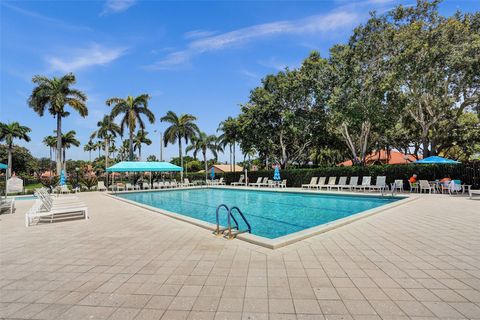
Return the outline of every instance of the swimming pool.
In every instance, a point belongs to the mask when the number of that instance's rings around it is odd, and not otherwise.
[[[344,218],[375,208],[395,202],[403,198],[328,194],[318,194],[230,189],[218,188],[202,188],[198,189],[173,190],[154,192],[137,192],[117,194],[121,198],[186,216],[214,224],[216,223],[216,207],[222,203],[228,206],[238,206],[242,211],[251,225],[251,234],[270,239],[274,239]],[[225,211],[221,216],[220,223],[227,226]],[[241,229],[245,226],[238,219]]]

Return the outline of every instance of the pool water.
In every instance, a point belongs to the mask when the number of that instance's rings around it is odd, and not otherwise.
[[[286,235],[343,218],[374,208],[400,200],[401,198],[362,196],[292,193],[269,191],[261,191],[206,188],[207,189],[174,190],[170,191],[126,193],[117,195],[122,198],[215,224],[216,220],[216,209],[218,205],[225,204],[230,207],[237,206],[241,209],[252,228],[251,233],[260,236],[272,239]],[[226,227],[226,210],[222,209],[220,223]],[[237,218],[241,230],[245,227],[241,222],[241,218]]]

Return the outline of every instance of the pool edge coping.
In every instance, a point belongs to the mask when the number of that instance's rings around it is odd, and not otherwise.
[[[244,233],[236,236],[237,239],[274,250],[338,228],[354,222],[418,199],[418,196],[408,195],[402,195],[404,198],[391,203],[387,204],[358,213],[324,224],[312,227],[273,239],[263,237],[251,234]],[[185,188],[165,189],[157,189],[141,191],[132,191],[112,193],[103,193],[108,197],[122,201],[138,207],[162,214],[169,217],[212,231],[216,230],[216,225],[208,222],[181,214],[158,208],[116,196],[119,194],[125,194],[137,192],[158,192],[174,190],[206,189],[212,187],[183,187]],[[303,192],[300,190],[281,190],[281,192],[285,192],[311,194],[326,194],[328,193],[308,192]],[[250,190],[278,192],[279,190],[264,189],[256,188],[240,188],[240,190]],[[349,196],[355,195],[347,192],[329,192],[330,195],[336,195],[341,194]],[[216,189],[230,189],[239,190],[239,188],[225,186],[223,187],[213,187]],[[376,194],[365,194],[364,196],[372,196],[379,197]],[[358,197],[362,194],[357,194]]]

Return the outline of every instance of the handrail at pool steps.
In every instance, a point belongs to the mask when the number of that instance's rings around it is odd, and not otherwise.
[[[216,228],[214,234],[218,236],[226,236],[226,238],[231,240],[238,234],[247,232],[251,233],[251,227],[249,223],[244,215],[239,208],[235,206],[230,208],[225,204],[220,204],[216,210]],[[227,227],[220,227],[219,215],[221,208],[225,208],[227,211]],[[237,220],[231,211],[236,210],[240,215],[240,216],[247,226],[247,230],[239,230],[239,225]],[[232,219],[234,224],[232,227]],[[232,230],[236,229],[236,231]]]

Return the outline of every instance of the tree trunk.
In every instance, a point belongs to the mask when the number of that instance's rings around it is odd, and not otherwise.
[[[14,146],[10,145],[8,147],[8,163],[7,179],[11,177],[12,175],[12,152],[13,147]]]
[[[202,151],[204,160],[205,176],[206,182],[207,184],[208,178],[208,174],[207,170],[208,170],[207,166],[206,151]]]
[[[134,160],[133,143],[133,130],[130,129],[129,142],[129,161],[133,161]]]
[[[91,150],[89,150],[89,162],[91,162]]]
[[[57,114],[57,141],[56,168],[56,174],[59,175],[61,174],[62,166],[62,151],[61,153],[62,147],[62,134],[61,129],[62,131],[61,122],[61,115]]]
[[[181,138],[179,138],[179,152],[180,162],[182,170],[180,173],[181,179],[182,182],[183,180],[183,162],[182,147]]]
[[[232,173],[233,171],[233,163],[231,162],[233,162],[232,158],[233,160],[232,146],[231,142],[229,145],[230,153],[230,168]]]
[[[63,169],[66,176],[66,149],[64,146],[63,151]]]
[[[108,187],[108,175],[107,171],[108,165],[109,147],[109,140],[107,139],[105,139],[105,168],[106,178],[106,182],[105,182]]]

